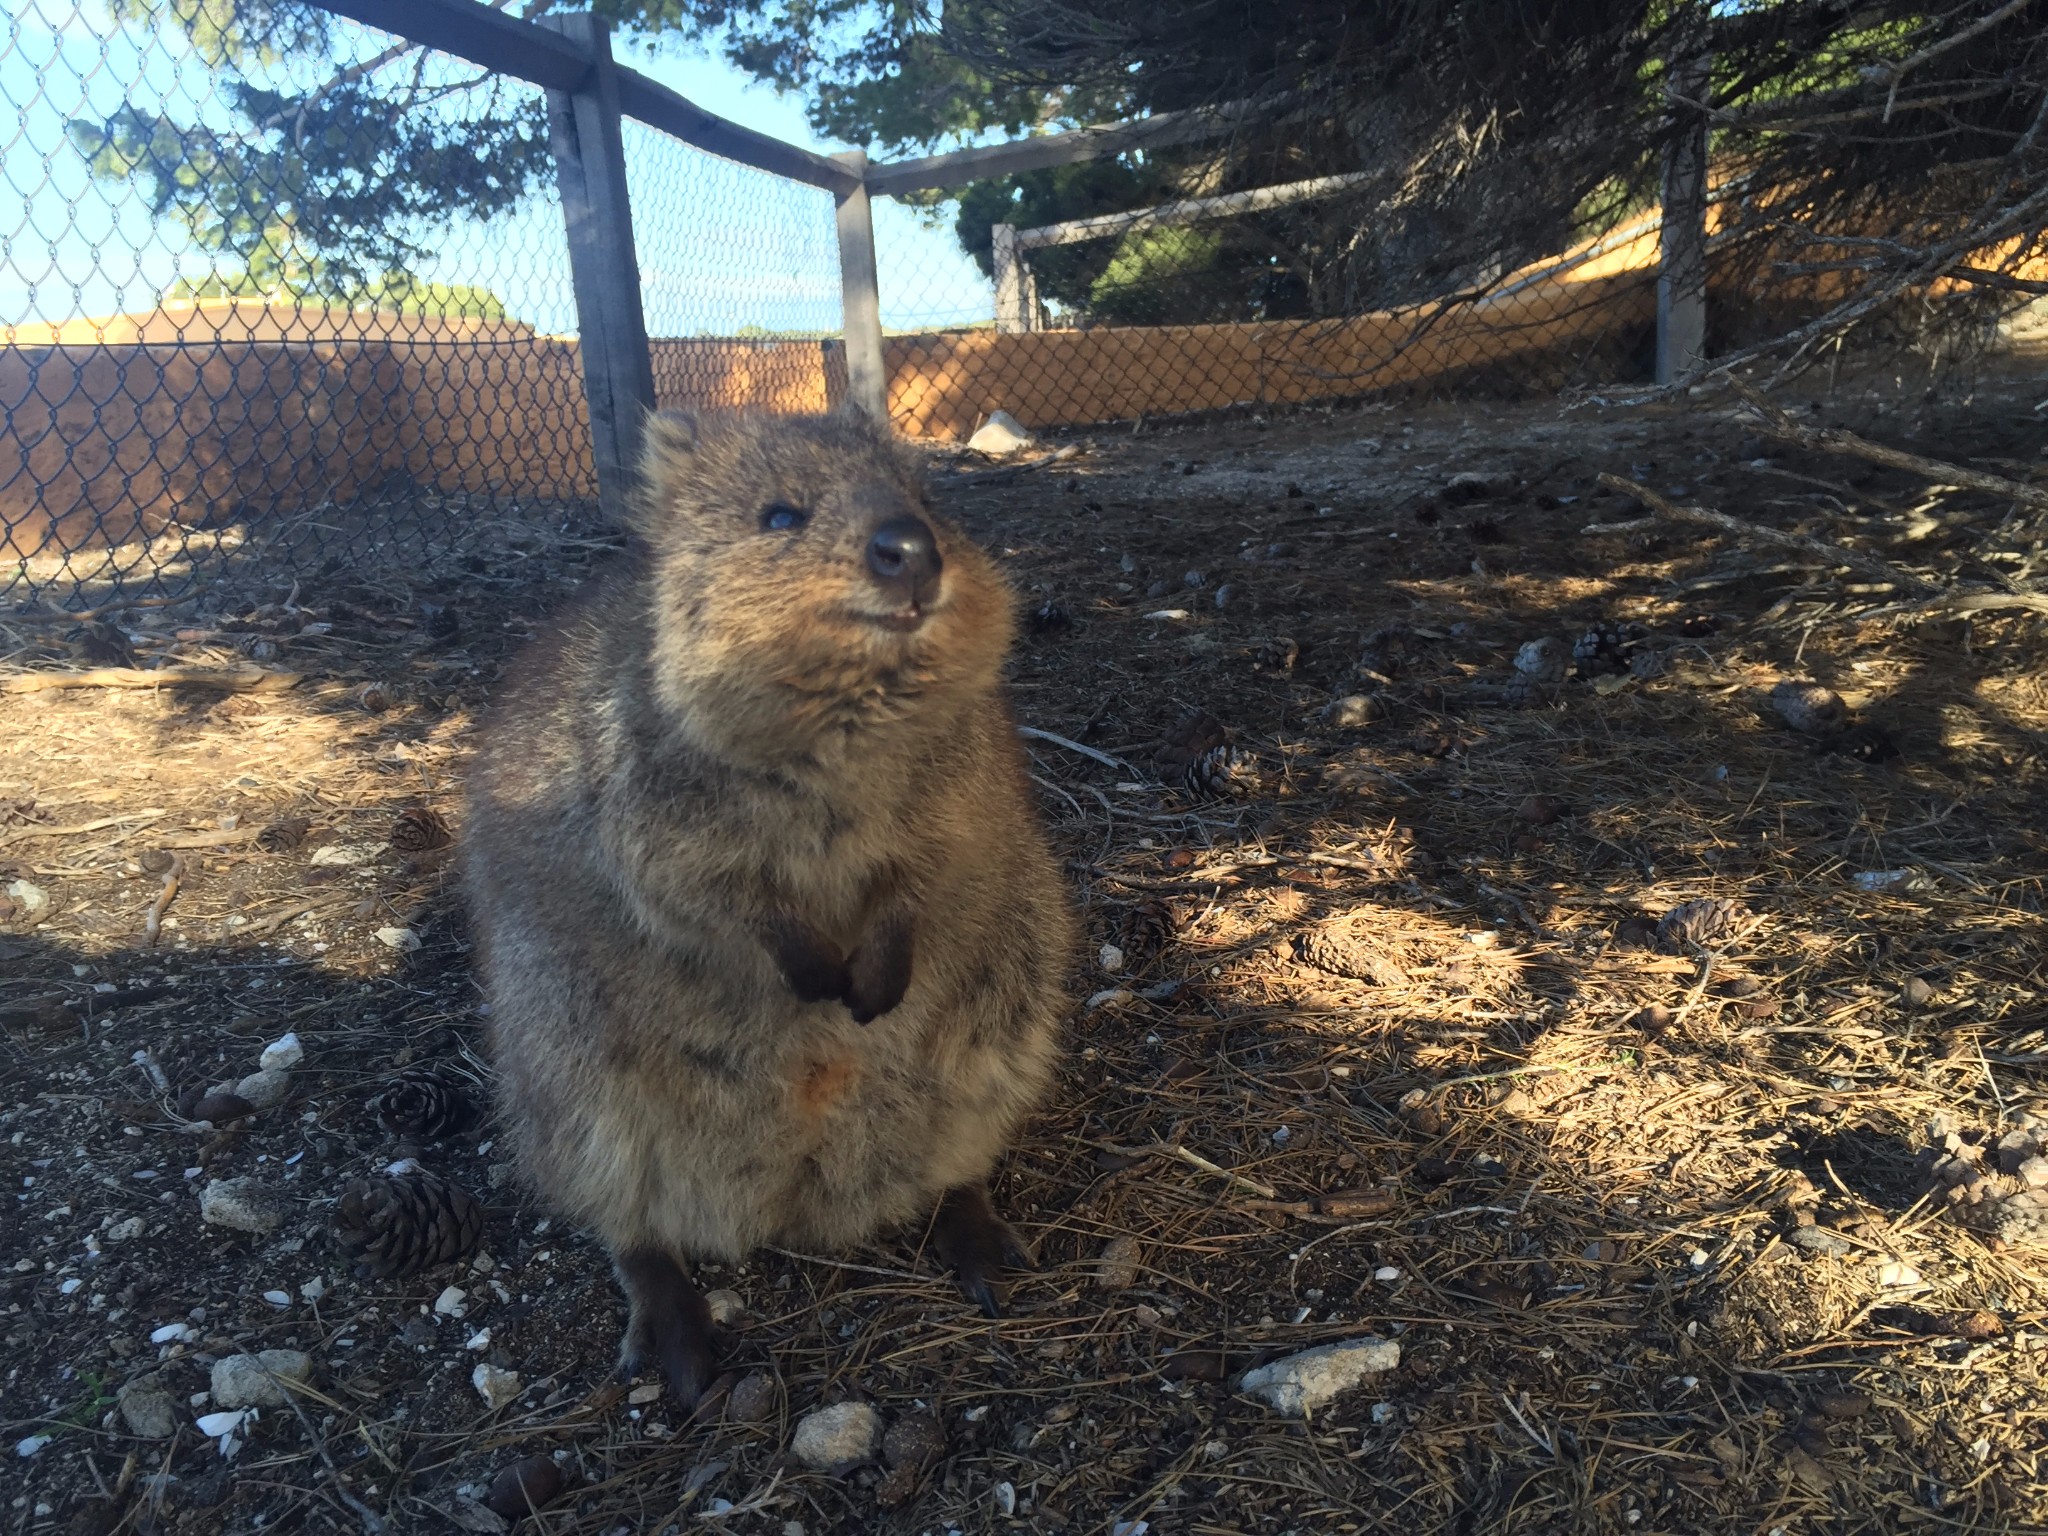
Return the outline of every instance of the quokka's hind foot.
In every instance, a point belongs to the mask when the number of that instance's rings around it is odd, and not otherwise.
[[[962,1293],[990,1318],[1001,1317],[1003,1295],[994,1278],[1002,1268],[1033,1269],[1033,1257],[1016,1232],[995,1213],[985,1187],[975,1184],[959,1186],[942,1196],[931,1229],[933,1247],[941,1261],[952,1269]]]
[[[651,1365],[658,1365],[683,1409],[693,1411],[714,1376],[718,1350],[717,1337],[705,1298],[676,1261],[666,1253],[650,1249],[633,1249],[614,1254],[614,1262],[629,1303],[630,1313],[618,1368],[622,1378],[642,1373]]]

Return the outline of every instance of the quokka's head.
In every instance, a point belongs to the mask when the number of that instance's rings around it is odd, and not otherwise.
[[[935,514],[914,463],[881,430],[859,415],[795,418],[663,415],[649,420],[638,511],[639,528],[652,554],[656,690],[682,712],[767,744],[787,734],[793,747],[808,730],[879,723],[994,687],[1014,630],[1010,589],[987,556],[951,523]]]

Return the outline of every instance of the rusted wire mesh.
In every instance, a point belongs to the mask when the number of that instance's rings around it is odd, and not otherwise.
[[[567,258],[539,91],[353,24],[321,17],[325,46],[267,61],[161,17],[91,22],[70,5],[20,10],[0,51],[7,189],[20,198],[0,255],[0,593],[67,604],[185,593],[227,562],[274,561],[282,577],[415,562],[459,530],[528,500],[574,501],[592,494]],[[445,174],[421,159],[446,151]]]

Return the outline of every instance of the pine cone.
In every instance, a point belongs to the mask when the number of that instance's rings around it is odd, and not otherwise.
[[[1227,743],[1227,733],[1221,721],[1207,711],[1193,710],[1180,717],[1164,736],[1155,754],[1154,763],[1161,781],[1169,784],[1184,783],[1193,763],[1205,754]]]
[[[1176,936],[1176,914],[1167,903],[1154,898],[1145,900],[1126,910],[1119,924],[1117,942],[1132,970],[1140,970],[1159,957]]]
[[[1377,986],[1398,986],[1407,978],[1386,956],[1372,953],[1355,942],[1337,925],[1327,925],[1297,934],[1293,941],[1294,953],[1302,962],[1322,971]]]
[[[311,826],[310,819],[303,817],[294,817],[280,820],[267,825],[259,831],[255,840],[258,847],[267,852],[284,852],[298,847],[305,841]]]
[[[460,1084],[453,1078],[427,1066],[404,1069],[369,1100],[369,1106],[381,1127],[395,1136],[420,1141],[433,1141],[462,1132],[474,1122],[474,1106]]]
[[[389,845],[401,854],[416,854],[436,850],[452,844],[453,834],[444,818],[431,808],[414,806],[399,813],[389,835]]]
[[[1259,794],[1265,786],[1265,777],[1258,757],[1250,751],[1225,745],[1210,747],[1190,762],[1179,782],[1191,793],[1203,798],[1243,799]]]
[[[336,1203],[332,1224],[334,1240],[358,1278],[373,1279],[408,1273],[467,1256],[477,1248],[483,1228],[483,1209],[463,1190],[431,1174],[416,1172],[397,1176],[353,1181]]]
[[[1640,623],[1602,623],[1586,631],[1573,645],[1573,655],[1579,677],[1583,679],[1629,671],[1633,654],[1647,638],[1647,631]]]
[[[1684,903],[1665,914],[1657,926],[1658,947],[1668,952],[1681,952],[1687,949],[1709,947],[1729,936],[1745,916],[1744,908],[1734,901],[1722,898],[1707,898]]]

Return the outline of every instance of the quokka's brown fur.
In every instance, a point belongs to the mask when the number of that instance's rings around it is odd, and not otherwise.
[[[947,1254],[985,1304],[971,1269],[996,1265],[981,1182],[1051,1079],[1073,929],[1065,894],[1034,814],[999,671],[1013,634],[1012,597],[991,561],[931,509],[908,457],[858,417],[791,420],[657,418],[650,426],[635,549],[517,663],[473,768],[464,886],[480,949],[505,1118],[522,1164],[553,1207],[596,1230],[612,1250],[633,1306],[627,1360],[658,1352],[686,1398],[709,1371],[700,1306],[672,1261],[738,1258],[760,1244],[830,1250],[950,1210],[971,1229]],[[916,589],[877,578],[877,528],[921,527],[936,544],[938,577]]]

